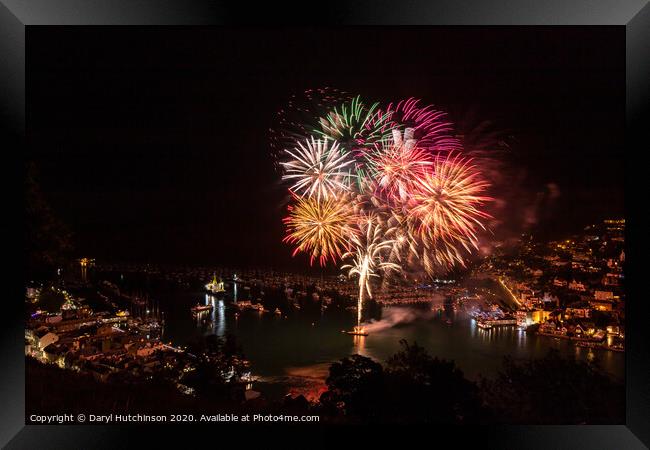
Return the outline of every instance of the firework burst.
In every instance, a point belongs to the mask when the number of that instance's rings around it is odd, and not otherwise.
[[[449,267],[457,263],[465,265],[460,247],[470,252],[472,248],[478,249],[477,229],[486,229],[481,221],[491,216],[479,208],[493,198],[483,195],[489,184],[481,179],[477,167],[472,164],[470,159],[461,158],[457,155],[449,155],[444,157],[436,157],[433,163],[431,172],[419,182],[418,189],[414,192],[410,208],[409,227],[420,239],[425,247],[423,260],[429,272],[435,264]]]
[[[320,120],[321,129],[318,134],[341,143],[343,150],[347,152],[360,151],[386,139],[390,138],[392,129],[394,125],[390,120],[390,115],[379,111],[377,102],[368,107],[358,96],[336,108]]]
[[[430,152],[419,147],[413,137],[413,129],[407,128],[403,134],[398,130],[393,129],[393,139],[375,145],[374,151],[368,155],[370,173],[377,183],[378,188],[384,192],[388,200],[393,203],[400,202],[405,202],[420,180],[426,176],[427,170],[432,164],[432,158]]]
[[[389,104],[385,111],[378,114],[383,114],[393,122],[401,125],[405,127],[413,129],[413,138],[417,139],[419,147],[435,151],[447,151],[460,150],[461,146],[460,141],[452,135],[453,129],[452,123],[446,119],[446,113],[436,110],[431,106],[419,107],[419,100],[414,98],[410,98],[394,104]]]
[[[336,262],[349,247],[350,238],[355,236],[354,221],[354,214],[349,205],[348,200],[342,197],[338,198],[332,197],[326,200],[319,200],[315,198],[302,198],[296,197],[296,204],[289,207],[289,214],[284,220],[287,230],[287,235],[283,241],[297,245],[293,253],[294,257],[298,252],[305,252],[310,254],[310,265],[317,258],[321,265],[325,265],[328,259]]]
[[[280,163],[284,157],[284,149],[293,147],[296,141],[301,141],[310,136],[317,135],[321,128],[318,118],[327,116],[336,106],[351,100],[352,96],[343,91],[334,88],[324,87],[325,88],[309,89],[291,96],[287,104],[277,111],[273,120],[273,124],[269,131],[271,152],[276,168],[282,173],[282,167]]]
[[[282,180],[290,180],[294,182],[291,190],[303,196],[315,197],[320,200],[335,197],[340,193],[349,190],[350,179],[354,177],[350,172],[349,166],[354,162],[339,151],[339,144],[334,142],[329,149],[327,140],[316,140],[312,137],[303,143],[297,141],[297,146],[292,150],[284,150],[291,157],[290,161],[281,163],[285,171]]]

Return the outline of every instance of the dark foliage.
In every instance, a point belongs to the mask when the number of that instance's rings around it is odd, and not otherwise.
[[[495,419],[502,423],[523,424],[611,424],[624,423],[625,413],[625,395],[624,386],[613,381],[594,364],[571,359],[562,358],[556,350],[551,350],[544,358],[519,362],[509,358],[504,359],[503,369],[495,380],[481,380],[481,391],[486,404],[495,414]]]
[[[478,385],[466,379],[453,362],[431,357],[423,347],[402,340],[402,349],[390,358],[384,366],[366,357],[355,355],[332,365],[327,383],[328,389],[321,397],[322,412],[330,417],[343,414],[350,420],[365,422],[461,424],[479,423],[530,424],[615,424],[624,422],[624,387],[611,379],[593,363],[561,358],[556,351],[551,351],[545,358],[521,362],[505,358],[502,373],[494,380],[482,379]]]
[[[28,275],[37,279],[45,279],[52,278],[57,267],[62,267],[67,261],[72,250],[71,233],[68,229],[55,215],[48,204],[41,190],[36,178],[36,170],[32,164],[28,164],[25,182],[25,237]]]
[[[384,416],[393,421],[440,423],[473,423],[479,420],[482,413],[479,394],[477,386],[465,378],[463,372],[451,361],[431,357],[424,348],[416,344],[410,345],[402,339],[402,350],[398,352],[387,361],[386,370],[388,377],[388,408]]]
[[[481,409],[477,386],[465,379],[462,373],[453,362],[431,357],[424,348],[416,344],[410,345],[405,340],[401,341],[402,349],[388,360],[385,369],[378,363],[357,354],[332,365],[327,379],[328,391],[320,398],[326,412],[331,414],[337,406],[344,413],[366,421],[394,422],[461,423],[469,423],[477,421],[481,413]]]
[[[382,401],[381,394],[384,383],[384,375],[382,366],[371,359],[360,355],[353,355],[331,365],[329,376],[326,381],[329,390],[321,396],[321,401],[326,409],[331,411],[335,408],[343,408],[346,414],[363,417],[369,419],[375,418],[379,412],[378,408]]]
[[[186,374],[181,381],[188,386],[196,390],[197,394],[204,398],[214,400],[243,400],[244,390],[241,378],[247,366],[240,347],[236,341],[235,337],[231,335],[221,338],[215,335],[207,335],[196,339],[188,345],[188,353],[194,355],[193,370]]]

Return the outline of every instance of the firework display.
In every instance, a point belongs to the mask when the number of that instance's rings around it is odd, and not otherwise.
[[[492,198],[486,195],[489,185],[477,163],[462,155],[463,149],[444,113],[411,98],[381,108],[378,103],[366,103],[359,97],[339,95],[340,91],[310,90],[304,95],[311,100],[315,92],[328,101],[317,101],[317,107],[290,105],[303,116],[304,124],[289,118],[283,109],[281,126],[291,125],[285,130],[272,130],[272,144],[293,200],[289,207],[289,214],[284,220],[287,231],[284,241],[295,246],[294,255],[300,252],[309,254],[311,264],[317,259],[321,265],[343,262],[342,268],[351,277],[358,277],[359,292],[355,333],[362,332],[361,323],[364,298],[372,298],[371,279],[418,269],[430,276],[466,264],[466,258],[478,248],[479,232],[485,229],[484,221],[491,216],[483,209]]]

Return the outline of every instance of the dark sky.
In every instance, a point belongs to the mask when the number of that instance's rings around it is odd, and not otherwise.
[[[306,259],[291,260],[289,247],[281,243],[285,193],[269,154],[268,135],[275,111],[284,106],[291,93],[328,85],[383,103],[414,96],[448,111],[457,123],[490,121],[491,128],[514,139],[496,194],[508,200],[499,214],[500,234],[517,233],[528,219],[536,232],[555,235],[578,229],[592,221],[623,212],[623,162],[625,33],[623,27],[510,27],[306,29],[70,28],[29,28],[28,33],[28,129],[31,157],[39,170],[42,187],[54,210],[74,232],[77,253],[102,259],[191,263],[306,266]]]

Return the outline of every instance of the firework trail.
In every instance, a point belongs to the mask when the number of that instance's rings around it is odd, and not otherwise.
[[[352,243],[354,250],[343,255],[343,259],[353,258],[352,263],[341,267],[342,270],[348,269],[348,276],[358,275],[358,279],[359,293],[357,307],[357,327],[360,327],[362,314],[364,296],[367,294],[368,298],[372,298],[370,282],[371,277],[379,277],[378,271],[400,270],[402,268],[397,264],[384,260],[384,253],[390,251],[394,241],[391,239],[385,239],[395,230],[391,229],[385,230],[371,217],[361,219],[361,228],[365,228],[365,232],[361,235],[354,235],[352,238]]]

